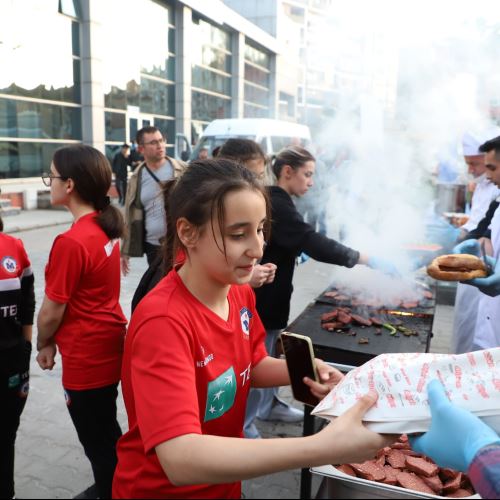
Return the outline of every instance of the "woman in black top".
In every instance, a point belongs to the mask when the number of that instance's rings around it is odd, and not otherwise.
[[[273,345],[273,350],[268,354],[275,355],[274,348],[278,336],[288,323],[291,297],[293,290],[292,281],[297,257],[303,252],[318,261],[351,268],[358,264],[363,264],[391,274],[398,274],[393,264],[380,258],[367,256],[317,232],[305,222],[292,201],[292,196],[302,196],[312,187],[315,168],[315,158],[306,150],[300,147],[290,147],[280,151],[273,164],[273,171],[278,181],[276,186],[269,187],[272,207],[272,223],[271,238],[265,250],[261,263],[273,262],[277,268],[274,282],[255,290],[257,298],[257,309],[267,332],[266,345]],[[280,417],[287,412],[282,403],[270,389],[260,389],[262,393],[257,414],[261,420],[287,420]]]

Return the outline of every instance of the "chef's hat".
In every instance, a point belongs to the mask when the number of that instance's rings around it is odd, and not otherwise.
[[[473,134],[469,132],[464,133],[462,140],[463,152],[463,156],[475,156],[484,154],[479,151],[479,147],[485,142],[478,134]]]

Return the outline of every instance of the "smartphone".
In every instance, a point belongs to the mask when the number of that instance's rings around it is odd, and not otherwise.
[[[303,377],[308,377],[313,380],[319,381],[314,362],[314,355],[312,343],[310,337],[288,332],[283,332],[280,336],[290,378],[293,395],[295,399],[305,404],[315,406],[320,402],[311,392],[309,387],[303,381]]]

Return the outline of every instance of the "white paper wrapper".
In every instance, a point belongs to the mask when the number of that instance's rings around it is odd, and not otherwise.
[[[349,372],[341,383],[330,392],[313,411],[314,415],[332,419],[340,415],[353,406],[360,397],[372,389],[378,392],[379,398],[375,406],[368,411],[363,422],[374,431],[384,433],[405,433],[424,432],[429,429],[431,418],[426,389],[428,383],[433,379],[439,379],[444,386],[449,399],[455,404],[472,412],[500,433],[500,347],[461,355],[429,354],[416,353],[380,355],[361,366]]]

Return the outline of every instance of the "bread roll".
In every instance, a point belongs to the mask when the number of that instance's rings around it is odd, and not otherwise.
[[[484,262],[479,258],[475,256],[466,254],[453,254],[449,255],[443,255],[434,259],[427,269],[427,273],[436,280],[447,281],[465,281],[477,278],[482,278],[487,276],[487,271]]]

